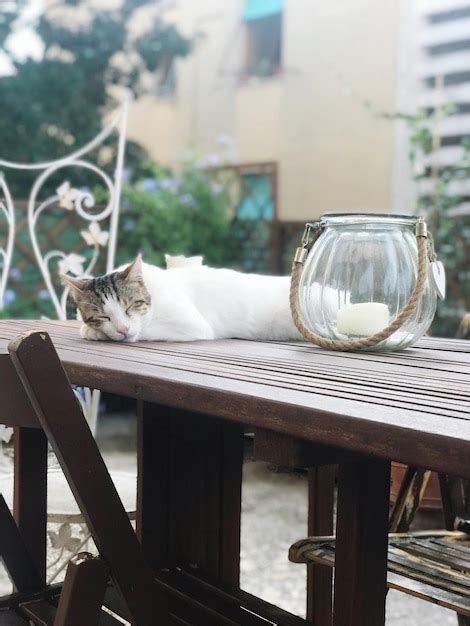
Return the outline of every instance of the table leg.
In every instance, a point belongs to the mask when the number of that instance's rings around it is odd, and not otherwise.
[[[308,531],[309,536],[333,535],[334,489],[337,466],[331,465],[315,467],[308,470],[309,502]],[[332,571],[330,567],[319,565],[307,565],[307,619],[317,626],[330,626],[332,617]]]
[[[139,409],[138,448],[138,496],[137,531],[148,559],[155,569],[193,564],[218,584],[238,586],[239,580],[241,477],[243,454],[243,426],[189,412],[141,402]]]
[[[385,624],[385,609],[390,473],[390,462],[379,460],[369,459],[359,463],[340,465],[338,484],[338,503],[334,611],[333,626],[380,626]]]
[[[14,440],[14,517],[27,548],[33,560],[41,579],[45,584],[46,576],[47,503],[47,463],[48,443],[45,434],[42,429],[18,427],[15,429]]]

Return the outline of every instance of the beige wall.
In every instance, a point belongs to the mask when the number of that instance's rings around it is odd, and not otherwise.
[[[178,64],[178,84],[175,98],[165,100],[148,97],[134,104],[131,109],[130,136],[142,142],[156,159],[167,164],[174,164],[186,146],[192,145],[204,152],[214,152],[217,136],[222,133],[230,135],[236,140],[238,162],[277,161],[279,165],[280,218],[290,220],[311,219],[324,210],[390,209],[392,197],[392,164],[394,145],[394,129],[392,124],[374,115],[363,103],[370,100],[375,110],[395,110],[398,46],[399,2],[395,0],[285,0],[283,73],[280,77],[251,84],[239,84],[238,73],[242,66],[245,33],[240,19],[244,0],[178,0],[170,16],[189,35],[199,31],[205,33],[192,55]]]

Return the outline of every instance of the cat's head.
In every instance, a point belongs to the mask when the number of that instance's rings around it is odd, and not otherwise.
[[[61,277],[64,284],[70,287],[71,294],[79,310],[85,324],[98,329],[113,341],[133,341],[138,337],[145,317],[149,312],[151,299],[143,281],[141,256],[124,270],[89,279],[85,278],[81,279],[63,275]]]

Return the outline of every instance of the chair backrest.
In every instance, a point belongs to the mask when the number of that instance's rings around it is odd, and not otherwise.
[[[10,369],[6,361],[7,355],[1,355],[0,364],[0,389],[0,407],[8,396],[4,418],[21,427],[38,426],[43,430],[57,457],[72,492],[103,560],[109,567],[111,576],[125,603],[129,613],[140,626],[151,626],[157,623],[166,623],[167,613],[166,602],[161,591],[154,582],[153,573],[144,558],[138,541],[122,503],[87,424],[64,368],[48,334],[40,331],[25,333],[9,343]],[[43,496],[44,501],[41,506],[45,507],[45,490]],[[32,560],[41,563],[42,559],[37,558]],[[2,545],[0,532],[0,551]]]

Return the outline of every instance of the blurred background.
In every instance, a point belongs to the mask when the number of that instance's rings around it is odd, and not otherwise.
[[[164,253],[205,256],[207,264],[263,273],[289,273],[294,249],[306,223],[326,212],[386,212],[425,215],[434,235],[436,249],[447,270],[448,297],[439,303],[431,334],[466,337],[470,331],[470,0],[155,0],[0,0],[0,318],[74,317],[60,285],[59,271],[79,275],[106,271],[142,252],[146,261],[164,266]],[[287,561],[288,546],[307,532],[307,482],[304,473],[286,473],[252,461],[248,437],[243,490],[242,541],[242,587],[297,614],[305,614],[305,571]],[[97,437],[109,468],[135,472],[135,426],[132,403],[102,395]],[[387,625],[407,626],[456,624],[456,614],[391,591],[387,603]],[[49,565],[53,568],[78,542],[83,530],[64,524],[50,535]],[[417,526],[443,526],[437,481],[434,491],[425,497],[428,518]],[[124,156],[118,151],[126,138]],[[6,583],[0,572],[0,589]]]
[[[447,267],[449,296],[440,306],[432,333],[454,337],[470,304],[470,0],[330,0],[326,3],[313,0],[121,0],[1,0],[0,5],[0,158],[21,163],[41,163],[64,157],[94,138],[129,92],[132,96],[129,114],[116,262],[126,262],[141,249],[147,261],[163,264],[163,253],[204,254],[209,264],[267,273],[289,273],[293,249],[305,223],[326,211],[372,211],[426,214],[431,223],[439,255]],[[17,210],[17,241],[2,316],[29,317],[51,314],[50,295],[29,256],[26,205],[35,173],[7,171],[5,175]],[[49,247],[57,242],[75,252],[84,243],[77,230],[59,225],[66,218],[49,216],[45,230]],[[97,202],[106,203],[106,189],[87,170],[67,173],[72,185],[93,193]],[[97,163],[109,173],[115,165],[115,143],[97,149]],[[48,177],[44,192],[60,186],[64,172]],[[74,215],[65,216],[73,225]]]

